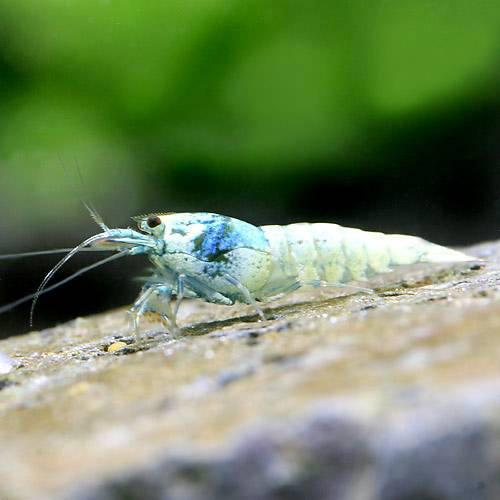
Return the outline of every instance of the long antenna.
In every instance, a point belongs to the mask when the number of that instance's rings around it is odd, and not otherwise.
[[[74,157],[75,168],[78,176],[79,182],[79,188],[75,183],[69,173],[67,168],[62,159],[60,154],[58,152],[58,157],[64,172],[69,181],[72,185],[74,191],[80,202],[89,213],[94,222],[105,231],[109,230],[102,217],[95,208],[90,201],[86,201],[81,194],[86,192],[86,186],[76,157]]]
[[[22,258],[37,256],[57,254],[66,253],[70,252],[73,248],[62,248],[58,249],[53,249],[47,250],[26,252],[9,254],[0,255],[0,260],[4,260]],[[101,248],[83,248],[79,251],[85,252],[108,251],[113,251],[113,249]]]
[[[98,234],[89,238],[70,251],[70,252],[53,267],[45,277],[37,290],[34,295],[31,309],[30,314],[30,326],[34,325],[33,324],[33,318],[34,312],[38,298],[48,282],[61,267],[77,253],[83,248],[102,238],[103,236],[102,234]]]
[[[47,255],[63,253],[68,253],[72,248],[65,249],[64,247],[60,249],[55,249],[39,251],[35,251],[19,253],[9,254],[0,255],[0,260],[7,259],[12,259],[30,257],[43,255]]]
[[[87,201],[80,197],[80,201],[88,211],[95,223],[105,231],[109,230],[102,217],[97,210],[93,205],[88,195],[89,201]],[[82,190],[82,192],[85,192],[86,185],[84,181],[78,161],[76,157],[74,157],[75,167],[76,168]]]
[[[37,296],[40,296],[56,289],[83,274],[95,268],[115,260],[128,254],[128,251],[124,251],[117,254],[115,254],[83,268],[77,271],[68,277],[42,290],[44,291],[32,293],[10,303],[0,307],[0,315],[11,310],[24,303],[28,302]]]

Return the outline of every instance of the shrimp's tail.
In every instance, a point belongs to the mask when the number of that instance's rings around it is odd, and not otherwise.
[[[387,247],[390,253],[392,265],[401,265],[417,263],[441,263],[470,262],[479,261],[480,259],[466,254],[460,251],[456,250],[433,243],[418,237],[402,235],[385,235],[385,238],[389,243]]]
[[[340,284],[355,281],[364,281],[369,278],[392,271],[395,267],[421,263],[439,263],[480,262],[480,259],[452,249],[435,244],[415,236],[369,232],[327,223],[299,223],[286,226],[261,226],[269,244],[273,262],[272,274],[268,281],[268,287],[276,286],[286,277],[295,282],[309,282],[315,280]]]

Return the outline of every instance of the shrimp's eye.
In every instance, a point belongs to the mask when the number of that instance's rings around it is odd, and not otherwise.
[[[146,224],[147,222],[147,226],[151,229],[153,229],[162,224],[162,222],[159,216],[155,215],[150,215],[147,219]]]

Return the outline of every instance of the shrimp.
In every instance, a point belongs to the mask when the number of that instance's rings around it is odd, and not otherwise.
[[[170,333],[174,335],[179,331],[175,320],[182,298],[200,299],[210,303],[229,305],[240,302],[252,305],[259,316],[265,318],[260,304],[304,286],[348,286],[352,282],[364,281],[372,277],[389,272],[398,266],[419,263],[448,263],[477,261],[476,258],[413,236],[369,232],[327,223],[299,223],[282,226],[276,225],[256,226],[235,218],[211,213],[155,213],[133,218],[139,229],[123,228],[109,229],[99,216],[94,216],[103,232],[89,238],[73,249],[49,272],[36,292],[0,309],[0,313],[22,302],[33,299],[31,314],[40,295],[61,285],[86,271],[115,259],[129,255],[146,255],[153,265],[153,271],[130,310],[134,331],[138,332],[138,321],[147,312],[157,313]],[[79,271],[51,287],[46,286],[55,273],[72,257],[80,251],[113,251],[117,253]]]

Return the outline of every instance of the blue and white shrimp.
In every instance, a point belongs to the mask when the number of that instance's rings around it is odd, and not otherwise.
[[[127,255],[146,255],[154,266],[154,270],[131,309],[135,331],[140,317],[148,312],[158,313],[172,334],[177,332],[176,317],[180,302],[184,297],[200,299],[211,303],[229,305],[240,302],[252,305],[260,316],[264,317],[259,304],[307,285],[345,286],[353,281],[358,282],[390,271],[397,266],[419,263],[452,263],[478,260],[463,253],[431,243],[418,237],[365,231],[327,223],[298,223],[285,226],[271,225],[259,227],[231,217],[209,213],[155,213],[133,218],[138,223],[138,229],[111,229],[97,221],[104,231],[84,241],[55,266],[45,279],[34,297],[33,307],[40,293],[48,291],[80,274],[111,260]],[[111,250],[119,253],[83,269],[58,284],[45,288],[50,278],[68,259],[81,250]]]

